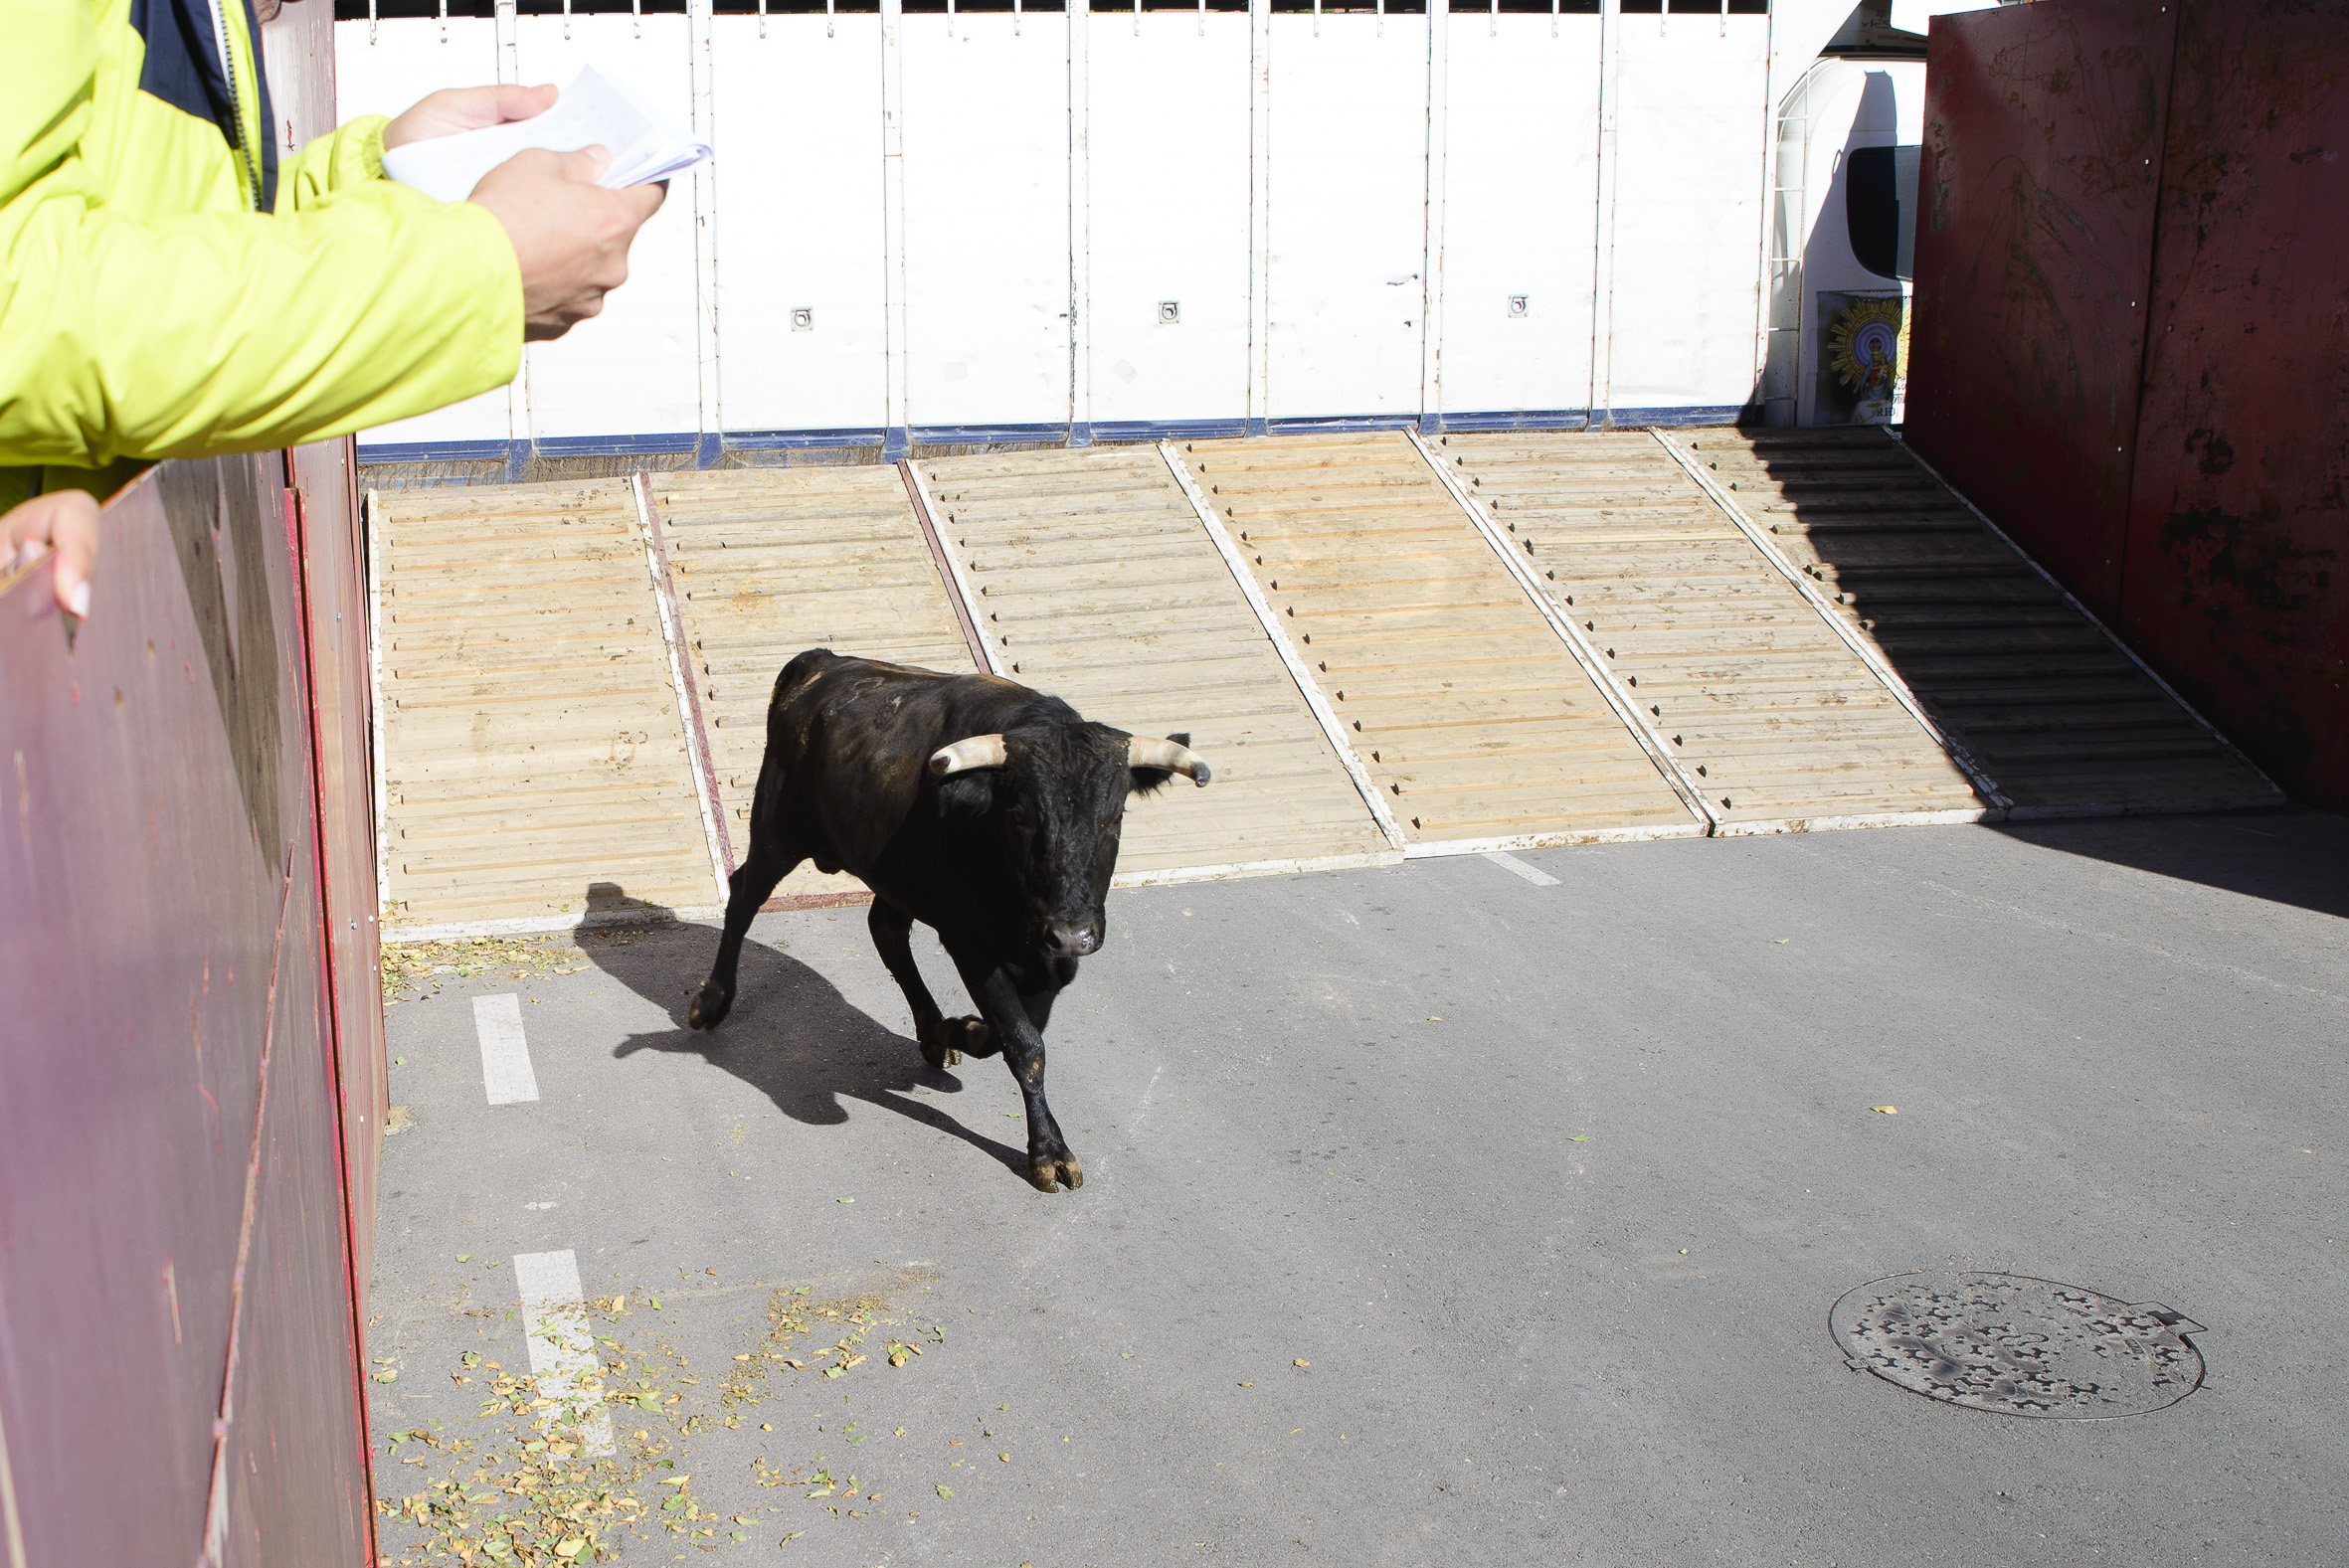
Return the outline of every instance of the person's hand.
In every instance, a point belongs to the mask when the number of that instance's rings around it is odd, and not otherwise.
[[[524,151],[484,175],[467,199],[498,217],[515,249],[523,282],[526,338],[537,342],[561,337],[576,322],[599,314],[605,294],[626,281],[628,251],[637,230],[663,203],[665,184],[607,190],[593,183],[611,161],[605,148],[591,147],[567,153],[538,149]]]
[[[59,606],[79,617],[89,616],[90,589],[99,543],[99,506],[88,491],[68,489],[35,497],[0,515],[0,573],[13,573],[33,566],[52,552],[59,556],[54,571],[54,592]]]
[[[431,93],[391,121],[385,132],[386,151],[407,144],[533,117],[553,106],[559,91],[552,84],[535,87],[502,86],[446,89]]]

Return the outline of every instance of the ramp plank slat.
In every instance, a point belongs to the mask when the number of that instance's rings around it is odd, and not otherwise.
[[[665,531],[669,566],[701,694],[709,747],[736,859],[749,849],[749,815],[765,752],[767,711],[776,679],[789,659],[810,646],[952,673],[974,670],[967,643],[899,473],[893,466],[664,472],[653,476],[653,497]],[[810,863],[788,876],[776,893],[786,898],[861,891],[862,884],[845,874],[823,875]]]
[[[1964,774],[1820,614],[1648,434],[1575,434],[1542,436],[1455,435],[1435,446],[1493,512],[1561,611],[1572,618],[1670,747],[1670,753],[1726,825],[1807,820],[1831,799],[1838,813],[1944,812],[1984,806]],[[1856,788],[1852,766],[1864,758],[1876,790]]]
[[[1379,436],[1188,441],[1179,448],[1194,480],[1229,532],[1295,649],[1321,676],[1355,751],[1412,843],[1659,828],[1698,830],[1697,820],[1406,437]],[[1394,731],[1394,750],[1369,733],[1373,725]],[[1352,709],[1368,715],[1356,731]]]
[[[974,609],[1013,678],[1064,698],[1086,716],[1143,735],[1185,732],[1216,773],[1204,791],[1177,783],[1159,797],[1134,802],[1125,818],[1120,875],[1264,863],[1391,857],[1390,849],[1215,546],[1154,445],[991,457],[945,458],[920,464],[941,512],[940,529],[976,594]],[[1065,532],[1093,535],[1086,513],[1063,503],[1089,493],[1116,497],[1121,512],[1108,535],[1145,542],[1133,551],[1085,550],[1072,559],[1057,548]]]
[[[1875,429],[1768,432],[1703,431],[1680,437],[1691,456],[1720,480],[1798,569],[1820,583],[1850,626],[1874,642],[1923,705],[2020,810],[2056,811],[2271,803],[2281,798],[2270,784],[2199,724],[2121,649],[1889,436]],[[1993,684],[1997,721],[1983,712],[1985,686]],[[2155,714],[2161,734],[2145,733]],[[2019,724],[2041,733],[2016,736]]]
[[[371,510],[381,561],[382,732],[387,789],[384,855],[389,929],[579,915],[632,901],[668,907],[708,907],[717,895],[636,509],[626,480],[381,492]]]

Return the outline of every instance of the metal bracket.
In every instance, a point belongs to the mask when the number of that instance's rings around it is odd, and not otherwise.
[[[974,658],[987,673],[1009,677],[995,643],[986,636],[976,619],[979,598],[938,524],[939,511],[925,478],[911,459],[901,459],[896,464],[908,489],[919,523],[941,572]]]
[[[689,779],[698,804],[720,904],[731,899],[730,877],[735,865],[729,835],[724,826],[722,797],[705,742],[698,684],[690,669],[690,655],[685,646],[680,611],[668,577],[666,553],[647,471],[638,470],[630,482],[643,541],[647,569],[670,664],[686,747]]]
[[[368,643],[371,693],[370,720],[379,926],[390,918],[388,862],[388,770],[383,693],[383,620],[382,606],[384,562],[380,492],[371,487],[365,491],[361,516],[368,562]]]

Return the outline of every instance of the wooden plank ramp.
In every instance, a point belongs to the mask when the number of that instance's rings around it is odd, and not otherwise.
[[[943,541],[971,590],[976,619],[1002,674],[1067,700],[1088,718],[1144,735],[1186,732],[1215,773],[1204,791],[1183,784],[1128,808],[1119,863],[1120,884],[1392,862],[1401,857],[1384,836],[1221,555],[1157,447],[1146,445],[947,458],[920,463]]]
[[[1703,431],[1673,436],[1704,474],[1822,592],[1848,623],[1873,646],[2019,817],[2203,809],[2280,803],[2280,792],[2141,666],[2112,636],[1885,432],[1864,428],[1775,432]]]
[[[664,472],[650,475],[650,490],[663,532],[670,575],[701,704],[730,845],[737,860],[748,850],[750,808],[765,752],[767,714],[776,678],[791,658],[810,646],[958,674],[977,668],[899,469],[892,466],[813,466],[802,468]],[[805,864],[781,883],[775,898],[787,905],[861,897],[863,883],[845,873],[826,875]]]
[[[1559,609],[1584,629],[1591,648],[1725,834],[1880,822],[1975,820],[1992,808],[1931,731],[1903,706],[1810,600],[1774,566],[1662,444],[1647,433],[1524,433],[1450,436],[1428,449],[1465,479],[1471,504],[1484,506]]]
[[[369,501],[376,569],[386,936],[399,937],[447,927],[545,926],[653,907],[708,910],[719,897],[638,513],[628,480],[373,492]]]
[[[1342,725],[1345,738],[1384,799],[1412,853],[1702,833],[1707,825],[1616,713],[1568,646],[1410,441],[1399,433],[1182,442],[1180,460]]]

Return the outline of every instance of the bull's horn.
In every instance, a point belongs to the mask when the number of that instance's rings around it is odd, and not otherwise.
[[[1185,747],[1169,740],[1134,735],[1129,742],[1129,763],[1130,767],[1163,769],[1187,776],[1200,787],[1210,783],[1212,773],[1205,761]]]
[[[929,758],[928,767],[934,776],[945,778],[969,771],[1002,768],[1005,764],[1007,756],[1003,737],[999,734],[986,734],[967,738],[940,749]]]

